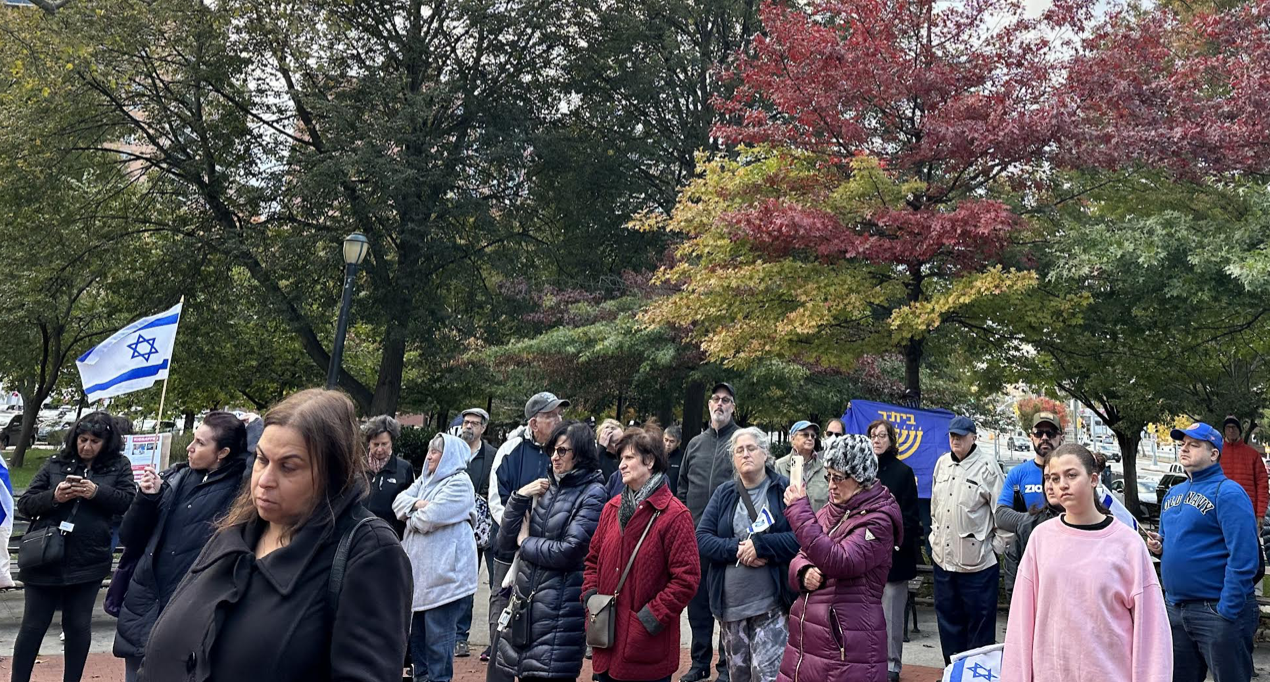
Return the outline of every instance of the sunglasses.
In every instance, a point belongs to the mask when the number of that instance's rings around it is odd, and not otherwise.
[[[825,473],[825,480],[831,484],[838,484],[847,481],[851,477],[830,473]]]
[[[558,447],[553,450],[554,455],[558,456],[562,458],[567,457],[573,454],[573,450],[571,448],[563,447]]]
[[[1033,436],[1039,439],[1054,439],[1058,437],[1058,432],[1051,430],[1036,430],[1032,432]]]

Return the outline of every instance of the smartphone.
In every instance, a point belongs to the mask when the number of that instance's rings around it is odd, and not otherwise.
[[[79,485],[83,480],[83,476],[73,475],[68,475],[65,480],[68,484],[75,485]]]

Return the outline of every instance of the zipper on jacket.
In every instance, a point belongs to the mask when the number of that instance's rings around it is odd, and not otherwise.
[[[845,648],[844,639],[841,626],[836,614],[836,609],[832,608],[828,611],[831,623],[831,631],[834,635],[840,651],[840,660],[845,662]]]
[[[799,624],[800,626],[800,633],[799,656],[794,673],[794,682],[798,682],[800,669],[805,655],[805,642],[806,638],[805,631],[805,617],[809,602],[810,592],[804,594],[804,606],[800,616]]]

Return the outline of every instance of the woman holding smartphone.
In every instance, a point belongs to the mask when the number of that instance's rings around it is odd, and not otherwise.
[[[14,648],[12,682],[28,682],[43,638],[59,605],[62,611],[62,628],[65,634],[65,659],[64,682],[80,681],[90,645],[92,609],[103,579],[111,572],[112,518],[127,511],[136,492],[131,466],[122,455],[122,439],[109,413],[95,412],[81,418],[68,433],[61,451],[47,460],[17,503],[18,510],[32,520],[26,536],[50,528],[60,531],[64,548],[60,560],[34,565],[19,552],[20,578],[24,584],[24,613]]]

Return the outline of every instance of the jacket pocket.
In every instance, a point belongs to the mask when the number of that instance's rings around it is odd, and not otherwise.
[[[649,633],[634,610],[625,610],[624,614],[626,633],[620,631],[616,634],[624,640],[625,649],[623,658],[633,663],[642,664],[652,664],[662,662],[665,658],[658,638],[665,634],[665,630],[656,636]]]
[[[985,533],[978,531],[964,531],[959,533],[956,543],[956,558],[958,566],[963,567],[976,566],[984,560],[983,551]]]
[[[845,639],[843,629],[837,615],[836,609],[832,608],[829,611],[829,626],[834,642],[840,653],[840,660],[845,662]]]

